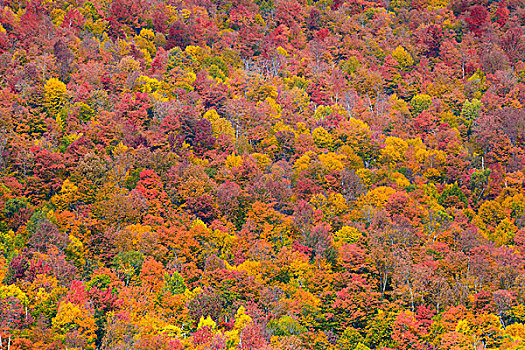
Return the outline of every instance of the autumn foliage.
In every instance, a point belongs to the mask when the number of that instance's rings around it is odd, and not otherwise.
[[[0,349],[21,349],[305,349],[359,350],[374,349],[525,349],[525,1],[407,0],[376,1],[354,0],[211,0],[13,1],[1,1],[0,20]]]

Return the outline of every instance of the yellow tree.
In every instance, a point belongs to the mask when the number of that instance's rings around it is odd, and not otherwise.
[[[45,90],[44,94],[47,108],[50,115],[56,117],[58,125],[63,124],[62,119],[59,119],[58,114],[63,107],[64,102],[67,91],[66,85],[56,78],[52,78],[48,80],[45,86]]]
[[[95,347],[94,342],[96,338],[96,333],[97,328],[93,312],[82,306],[76,305],[70,302],[64,302],[66,303],[61,303],[58,309],[56,317],[53,318],[52,323],[53,327],[58,331],[58,340],[65,341],[69,333],[75,333],[77,337],[86,340],[86,349],[94,349]]]
[[[405,159],[405,153],[408,148],[408,143],[404,140],[400,138],[394,137],[387,137],[385,141],[385,147],[381,151],[381,156],[382,160],[389,164],[394,165],[397,163],[403,162]]]
[[[333,139],[329,132],[327,131],[322,127],[317,127],[319,128],[314,129],[312,133],[312,136],[315,143],[318,147],[327,149],[331,149],[333,144]]]
[[[401,46],[398,46],[392,53],[392,57],[397,61],[401,69],[405,69],[413,65],[415,63],[414,62],[410,54],[406,49]]]

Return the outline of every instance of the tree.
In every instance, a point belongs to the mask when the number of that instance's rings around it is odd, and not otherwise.
[[[465,207],[469,204],[467,198],[459,187],[457,183],[452,184],[446,187],[438,198],[438,203],[445,207],[456,206]]]
[[[154,258],[149,257],[143,262],[139,278],[143,287],[154,292],[158,292],[163,287],[164,283],[163,279],[165,272],[163,265],[155,260]]]
[[[60,124],[59,120],[66,122],[62,119],[58,119],[63,117],[58,115],[64,105],[67,89],[65,84],[59,80],[54,78],[50,78],[47,82],[45,86],[45,95],[46,105],[50,115],[56,118],[58,123]]]
[[[408,148],[408,143],[404,140],[400,138],[394,137],[388,137],[385,141],[385,147],[381,151],[382,159],[392,165],[402,162],[405,158],[405,153]]]
[[[63,252],[70,243],[69,237],[58,229],[58,228],[47,220],[39,223],[37,228],[28,241],[28,245],[34,249],[38,252],[46,252],[49,245],[53,245]]]
[[[175,47],[180,47],[183,51],[189,45],[193,44],[190,34],[189,29],[185,24],[179,21],[175,21],[169,28],[167,40],[166,45],[166,49],[169,50]]]
[[[142,268],[142,265],[144,261],[144,257],[142,253],[134,251],[130,251],[128,252],[122,252],[115,256],[113,263],[117,270],[117,275],[122,275],[126,284],[129,285],[132,280],[138,276]]]
[[[483,105],[478,99],[474,99],[471,101],[468,100],[464,102],[461,112],[460,116],[460,120],[465,129],[464,133],[466,136],[470,136],[472,126],[476,119],[480,117]]]
[[[342,329],[346,328],[347,326],[362,327],[364,322],[373,314],[374,308],[378,305],[379,301],[378,299],[379,293],[373,291],[372,286],[362,276],[355,274],[351,274],[346,287],[336,293],[336,298],[333,304],[333,307],[336,312],[336,317],[338,321],[338,326]]]
[[[411,105],[413,115],[416,116],[420,115],[421,113],[430,107],[432,100],[430,96],[425,94],[418,94],[412,98],[410,105]]]
[[[411,55],[407,52],[405,48],[401,46],[398,46],[392,53],[392,57],[396,60],[398,64],[401,69],[406,69],[414,64],[414,61]]]
[[[420,325],[412,313],[401,312],[396,318],[394,322],[392,338],[396,342],[398,349],[424,349],[424,343],[419,339],[421,334]]]
[[[481,5],[477,5],[470,8],[469,14],[466,20],[469,30],[473,31],[476,35],[480,35],[483,29],[483,25],[485,24],[488,19],[489,14],[485,7]]]
[[[140,174],[140,180],[137,182],[136,189],[147,201],[150,215],[159,216],[166,216],[171,204],[167,194],[162,187],[162,183],[160,178],[153,170],[145,169]]]
[[[441,45],[443,41],[443,33],[442,28],[438,25],[434,24],[429,26],[426,30],[426,34],[423,39],[423,42],[426,46],[426,54],[430,57],[439,57]]]
[[[74,59],[74,57],[68,46],[60,39],[54,44],[53,48],[54,54],[60,67],[59,70],[62,81],[67,81],[67,77],[71,70],[71,65]],[[65,93],[65,85],[58,88],[58,86],[54,88],[56,90],[51,94]],[[68,19],[64,19],[73,22],[74,13],[70,11],[67,15],[72,16]],[[46,93],[48,88],[46,86]]]
[[[170,275],[171,274],[166,274],[165,276],[166,284],[165,288],[172,294],[182,294],[186,291],[187,287],[181,275],[176,271],[175,271]]]
[[[68,341],[68,336],[72,336],[78,339],[82,339],[82,345],[88,349],[94,349],[94,342],[96,337],[95,332],[97,329],[92,311],[84,308],[83,306],[76,305],[70,302],[64,302],[59,305],[56,317],[53,318],[52,322],[53,326],[60,334],[61,339],[66,342]]]
[[[525,41],[523,38],[523,30],[518,27],[513,27],[506,31],[502,39],[502,43],[501,45],[503,49],[509,58],[512,62],[516,62],[521,57],[523,57],[523,49],[525,46]]]

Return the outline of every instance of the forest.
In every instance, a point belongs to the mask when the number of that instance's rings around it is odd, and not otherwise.
[[[525,349],[525,0],[2,0],[0,6],[0,350],[189,350],[345,350],[398,349],[402,350]]]

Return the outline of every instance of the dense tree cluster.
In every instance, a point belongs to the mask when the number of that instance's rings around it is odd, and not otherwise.
[[[524,0],[374,0],[106,0],[3,0],[0,13],[0,349],[338,349],[524,349],[525,343],[525,4]]]

